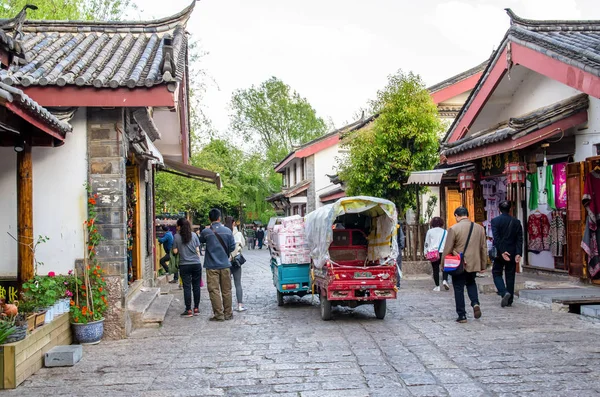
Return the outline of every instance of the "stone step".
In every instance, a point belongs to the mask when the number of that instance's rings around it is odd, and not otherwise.
[[[133,329],[143,327],[143,316],[160,293],[160,288],[156,288],[142,287],[130,301],[127,306],[131,323]]]
[[[581,315],[600,319],[600,305],[596,304],[597,305],[582,305],[581,308]]]
[[[144,314],[142,318],[143,323],[143,327],[153,327],[161,325],[165,318],[171,303],[175,296],[171,294],[161,294],[154,300],[148,309]]]

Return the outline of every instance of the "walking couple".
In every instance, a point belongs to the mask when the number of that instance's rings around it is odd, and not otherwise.
[[[446,256],[451,254],[461,256],[463,260],[463,271],[459,273],[451,273],[455,299],[456,311],[458,315],[457,323],[467,323],[464,294],[465,286],[473,309],[474,318],[479,319],[482,315],[475,276],[486,269],[488,252],[486,232],[482,226],[470,221],[468,211],[465,207],[458,207],[454,212],[457,223],[448,230],[446,240],[439,244],[444,247],[441,256],[442,265]],[[492,220],[492,226],[494,238],[494,246],[500,255],[495,259],[492,272],[498,293],[502,298],[501,307],[511,306],[514,293],[514,285],[516,265],[521,260],[523,239],[521,225],[519,221],[509,215],[511,205],[510,201],[504,201],[499,204],[501,215]],[[506,275],[506,285],[502,277],[504,271]]]
[[[192,233],[189,221],[181,217],[177,222],[177,232],[175,236],[172,249],[174,254],[179,256],[179,272],[183,282],[185,310],[181,315],[185,317],[199,316],[200,284],[202,273],[202,266],[200,262],[200,244],[206,244],[204,267],[206,271],[207,285],[214,315],[209,319],[216,322],[233,319],[232,306],[231,263],[229,259],[243,248],[243,238],[237,243],[232,231],[221,223],[221,212],[217,209],[212,209],[209,213],[211,225],[206,227],[199,235]],[[238,310],[245,310],[242,305],[241,268],[238,278],[234,276],[236,284],[236,293],[238,300]],[[193,296],[193,310],[192,307],[192,294]]]

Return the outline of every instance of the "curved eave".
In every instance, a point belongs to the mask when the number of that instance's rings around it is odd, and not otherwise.
[[[171,16],[159,19],[147,21],[68,21],[46,20],[26,20],[22,28],[23,32],[38,32],[42,31],[63,32],[87,32],[108,31],[122,33],[126,33],[163,32],[172,30],[178,25],[186,23],[190,16],[195,6],[196,0],[193,0],[190,5],[181,11]]]

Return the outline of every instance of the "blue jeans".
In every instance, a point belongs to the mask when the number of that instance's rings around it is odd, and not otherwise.
[[[193,291],[194,303],[194,308],[198,308],[200,301],[200,286],[202,271],[201,263],[198,264],[180,265],[179,271],[183,285],[184,299],[186,310],[191,310],[191,303],[192,293]]]
[[[477,272],[464,272],[458,276],[451,273],[455,299],[456,311],[460,319],[466,317],[465,305],[464,290],[466,285],[468,295],[471,302],[471,306],[479,305],[478,292],[476,281]]]
[[[516,274],[516,263],[511,257],[511,261],[506,261],[500,256],[495,258],[492,269],[493,280],[499,295],[503,297],[507,292],[511,294],[508,304],[510,306],[513,302],[515,278]],[[503,277],[503,271],[506,279],[506,285]]]

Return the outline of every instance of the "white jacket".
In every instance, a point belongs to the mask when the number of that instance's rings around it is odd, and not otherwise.
[[[236,247],[230,256],[230,259],[234,258],[237,254],[241,252],[243,247],[245,246],[245,240],[243,235],[236,227],[233,228],[233,233],[234,239],[236,243]]]
[[[440,256],[443,251],[447,236],[447,231],[440,227],[434,227],[436,228],[429,229],[426,235],[424,247],[424,253],[426,254],[427,252],[437,250],[439,246]],[[441,246],[439,245],[441,240]]]

